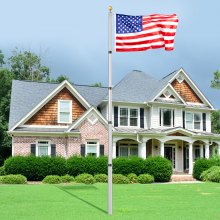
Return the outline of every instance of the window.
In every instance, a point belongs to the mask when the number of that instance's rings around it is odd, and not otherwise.
[[[98,143],[93,141],[89,141],[88,143],[87,141],[86,148],[86,156],[93,156],[97,157],[98,155]]]
[[[134,156],[138,156],[138,145],[136,144],[122,144],[124,143],[120,144],[119,149],[119,156],[122,157]]]
[[[174,110],[168,109],[161,109],[160,112],[160,126],[164,126],[169,127],[174,126]]]
[[[37,151],[36,155],[39,156],[46,156],[50,155],[50,146],[49,141],[37,141]]]
[[[186,127],[188,129],[192,129],[201,130],[201,113],[194,113],[186,112],[186,119],[185,117]]]
[[[58,103],[58,123],[71,123],[72,121],[72,101],[70,100],[59,100]]]
[[[138,109],[134,108],[120,108],[120,126],[138,126]]]

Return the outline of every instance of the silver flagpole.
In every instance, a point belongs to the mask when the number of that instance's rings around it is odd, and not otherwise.
[[[109,6],[108,21],[108,84],[109,82],[108,89],[108,214],[111,215],[112,215],[112,6]]]

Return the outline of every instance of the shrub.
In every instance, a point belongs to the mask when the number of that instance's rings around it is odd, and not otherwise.
[[[137,178],[139,183],[144,184],[153,183],[154,181],[154,177],[152,175],[148,174],[142,174],[137,177],[139,178]]]
[[[204,181],[218,182],[219,184],[220,180],[220,167],[218,166],[213,166],[207,170],[203,171],[201,175],[201,179]]]
[[[65,183],[74,182],[74,177],[67,174],[65,175],[60,177],[62,183]]]
[[[112,182],[115,184],[128,184],[129,183],[129,179],[125,176],[121,174],[113,174],[112,177]]]
[[[94,178],[91,174],[83,173],[84,174],[79,174],[79,175],[75,177],[75,181],[78,183],[93,184],[95,183],[95,179]]]
[[[108,176],[105,174],[96,174],[94,177],[96,182],[98,182],[107,183],[108,181]]]
[[[61,177],[57,175],[49,175],[45,177],[42,182],[48,184],[57,184],[61,183]]]
[[[12,175],[9,175],[1,176],[0,181],[0,183],[5,184],[23,184],[27,183],[27,178],[24,176],[19,174],[17,175],[10,174]]]
[[[129,178],[130,183],[137,183],[138,182],[137,175],[133,173],[131,173],[127,175],[128,180]]]
[[[76,176],[83,173],[87,173],[92,175],[101,174],[107,174],[107,157],[101,157],[97,158],[92,156],[84,157],[77,156],[73,156],[68,159],[67,160],[67,164],[68,174],[73,175],[71,176]]]
[[[50,157],[46,156],[42,157],[28,156],[17,156],[6,159],[4,166],[6,174],[21,174],[27,177],[28,180],[36,181],[40,181],[41,180],[48,175],[57,175],[61,176],[66,174],[66,161],[64,158],[60,157]]]
[[[118,174],[128,175],[130,173],[135,173],[137,175],[141,174],[144,167],[143,159],[141,158],[136,157],[132,157],[126,158],[121,157],[113,159],[113,173]]]
[[[5,171],[4,166],[1,166],[0,169],[0,176],[4,176],[5,175]]]
[[[206,170],[215,165],[215,159],[211,160],[210,158],[209,160],[204,158],[203,158],[196,160],[196,161],[194,165],[193,172],[193,177],[198,180],[201,180],[201,176],[202,172]]]
[[[172,165],[170,161],[168,159],[157,156],[158,157],[148,157],[144,162],[144,166],[143,173],[147,173],[153,176],[156,183],[157,182],[167,182],[170,180],[172,173]]]

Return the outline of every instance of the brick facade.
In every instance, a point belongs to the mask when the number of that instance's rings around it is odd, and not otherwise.
[[[80,136],[78,137],[39,137],[35,136],[27,137],[28,136],[13,137],[13,155],[30,155],[31,152],[30,149],[31,144],[35,144],[37,140],[47,140],[51,142],[51,144],[56,144],[56,155],[58,155],[64,157],[69,157],[73,155],[80,155],[80,148],[81,144],[86,144],[86,141],[91,140],[89,141],[94,140],[99,142],[99,144],[103,144],[104,146],[104,154],[107,155],[108,151],[108,133],[107,129],[102,123],[98,121],[93,125],[87,120],[86,120],[79,126]]]

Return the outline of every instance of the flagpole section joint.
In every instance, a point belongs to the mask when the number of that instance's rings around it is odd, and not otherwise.
[[[112,6],[110,6],[108,7],[110,14],[112,11]]]
[[[112,54],[112,51],[108,51],[109,54]]]

